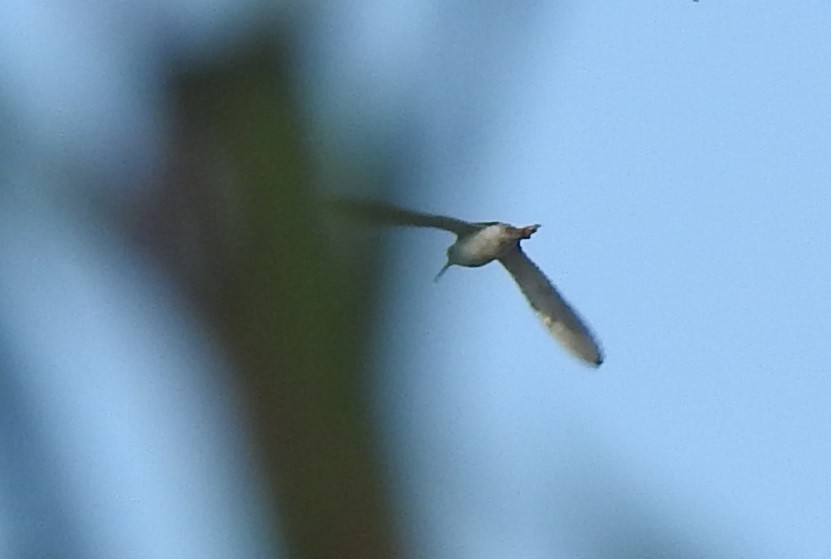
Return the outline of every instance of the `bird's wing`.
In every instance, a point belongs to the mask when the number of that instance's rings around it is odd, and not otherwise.
[[[383,225],[408,226],[436,228],[448,231],[460,236],[469,234],[481,228],[481,225],[449,217],[407,210],[383,203],[370,201],[362,201],[343,199],[336,199],[329,203],[333,208],[355,218]]]
[[[517,245],[517,249],[512,251],[500,258],[500,261],[513,277],[530,304],[548,329],[569,352],[595,366],[602,364],[603,356],[600,348],[586,325],[564,299],[544,274]]]

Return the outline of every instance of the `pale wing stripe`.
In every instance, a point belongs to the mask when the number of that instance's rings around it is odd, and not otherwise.
[[[576,356],[595,366],[599,366],[603,361],[602,353],[598,344],[585,324],[538,267],[518,248],[502,257],[500,261],[513,277],[530,304],[547,328],[566,349]]]

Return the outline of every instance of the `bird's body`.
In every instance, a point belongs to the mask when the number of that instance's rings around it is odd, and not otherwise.
[[[527,256],[520,247],[520,241],[528,239],[539,229],[539,225],[516,227],[500,222],[474,223],[444,216],[415,212],[376,202],[362,202],[341,200],[335,205],[356,217],[387,225],[409,226],[438,228],[454,233],[458,240],[447,249],[447,262],[436,277],[437,280],[451,265],[467,267],[480,267],[497,260],[508,270],[543,323],[568,351],[590,364],[598,367],[604,360],[598,344],[587,327],[544,274]]]
[[[466,236],[462,236],[452,245],[448,249],[448,261],[456,265],[468,267],[480,267],[498,258],[501,254],[510,249],[511,241],[506,242],[502,224],[488,224],[477,231]]]
[[[540,225],[535,225],[524,228],[516,228],[504,223],[488,223],[486,224],[476,224],[483,226],[477,231],[467,235],[459,236],[456,242],[448,248],[448,260],[453,264],[468,267],[478,267],[484,265],[500,258],[504,255],[518,249],[518,240],[529,238]]]

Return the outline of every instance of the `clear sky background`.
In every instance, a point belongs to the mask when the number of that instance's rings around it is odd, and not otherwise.
[[[831,556],[831,393],[827,367],[831,359],[831,218],[831,6],[821,2],[578,2],[465,5],[359,3],[363,9],[337,11],[327,23],[318,82],[334,87],[320,104],[344,119],[341,140],[357,133],[397,154],[411,149],[401,186],[390,200],[412,208],[471,219],[544,224],[524,247],[592,326],[605,347],[606,363],[595,373],[563,353],[539,324],[506,272],[497,265],[475,270],[453,269],[436,285],[431,281],[453,236],[438,231],[400,230],[384,234],[391,251],[378,331],[379,393],[393,468],[406,503],[401,516],[418,547],[429,557],[595,557],[632,556],[819,557]]]
[[[12,0],[0,4],[0,238],[0,555],[22,548],[97,557],[273,557],[261,480],[252,465],[225,358],[170,285],[67,201],[65,188],[108,203],[138,200],[164,171],[172,132],[169,69],[179,62],[221,58],[264,22],[294,50],[293,68],[320,160],[346,162],[356,172],[391,171],[383,192],[353,191],[408,207],[467,219],[543,225],[523,246],[594,329],[605,348],[606,363],[596,372],[567,355],[538,322],[507,273],[496,264],[473,270],[454,268],[433,284],[452,236],[439,231],[394,230],[366,237],[388,249],[375,338],[377,416],[399,520],[414,558],[459,559],[679,557],[831,557],[831,382],[827,376],[831,353],[831,4],[824,2],[677,0],[663,2],[371,0],[261,3],[221,0],[32,3]]]

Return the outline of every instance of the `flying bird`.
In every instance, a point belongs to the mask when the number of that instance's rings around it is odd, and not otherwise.
[[[435,228],[456,234],[457,239],[447,250],[447,261],[434,279],[439,279],[450,266],[480,267],[497,260],[507,269],[545,326],[571,354],[596,367],[602,364],[603,356],[599,345],[586,325],[544,274],[525,253],[520,246],[520,241],[529,239],[540,228],[539,224],[517,227],[501,222],[469,222],[451,217],[411,211],[383,203],[340,199],[332,203],[336,208],[355,218],[383,225]]]

